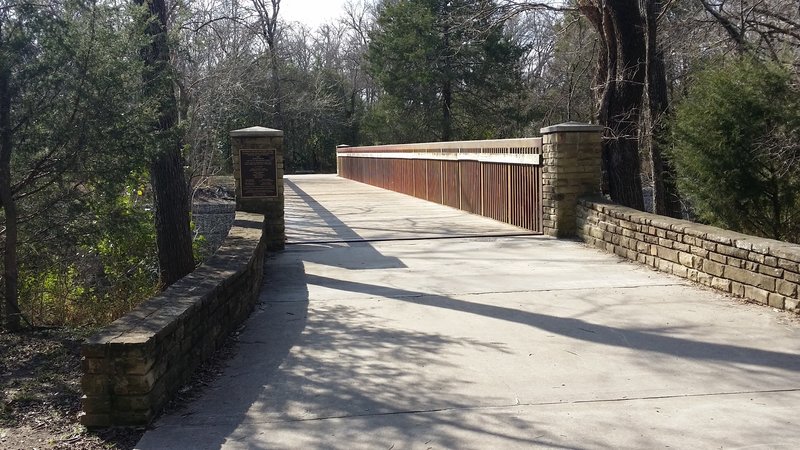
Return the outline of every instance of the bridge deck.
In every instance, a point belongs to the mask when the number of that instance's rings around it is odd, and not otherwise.
[[[610,448],[701,448],[739,446],[788,447],[800,441],[797,413],[800,397],[800,324],[789,314],[740,302],[573,242],[529,235],[517,228],[416,199],[329,176],[297,176],[287,181],[287,223],[290,242],[285,252],[269,257],[261,303],[241,334],[236,354],[223,374],[184,410],[162,417],[138,444],[141,449],[194,448]]]

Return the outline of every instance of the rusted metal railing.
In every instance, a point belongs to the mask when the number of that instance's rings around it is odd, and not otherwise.
[[[360,147],[341,147],[337,149],[338,174],[342,177],[402,193],[495,219],[537,232],[542,232],[541,138],[512,139],[409,144]]]

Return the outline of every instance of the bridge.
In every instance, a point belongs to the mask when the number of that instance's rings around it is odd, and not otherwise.
[[[789,315],[742,302],[571,240],[560,240],[455,209],[333,176],[309,176],[286,178],[286,249],[268,257],[258,306],[239,336],[236,353],[220,377],[207,387],[200,398],[182,410],[158,419],[138,445],[138,449],[233,448],[651,448],[659,446],[686,448],[733,447],[749,443],[771,449],[800,442],[795,409],[800,399],[800,329]]]
[[[800,296],[800,247],[624,208],[598,196],[600,131],[591,125],[565,124],[544,129],[542,138],[350,148],[338,149],[339,175],[282,176],[281,131],[257,128],[232,132],[237,192],[236,221],[218,252],[195,271],[83,344],[83,424],[94,427],[118,424],[152,425],[136,448],[617,448],[747,446],[774,448],[800,443],[795,411],[800,395],[800,325],[795,314]],[[224,371],[191,403],[152,422],[166,402],[236,328],[237,346]]]

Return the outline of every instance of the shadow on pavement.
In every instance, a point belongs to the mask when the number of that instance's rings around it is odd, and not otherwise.
[[[237,353],[222,376],[209,386],[207,394],[174,415],[161,418],[139,444],[141,450],[245,448],[383,448],[388,441],[395,448],[421,447],[460,448],[468,437],[489,436],[503,448],[600,448],[608,445],[608,430],[628,430],[633,448],[652,448],[654,443],[624,420],[591,418],[598,432],[580,441],[580,446],[568,445],[546,423],[568,426],[576,419],[568,414],[539,418],[551,404],[543,404],[531,416],[523,417],[507,397],[492,397],[481,392],[471,396],[458,396],[481,377],[502,372],[477,358],[468,369],[453,366],[452,353],[513,353],[506,343],[444,334],[434,330],[422,331],[396,326],[391,317],[381,316],[373,304],[383,302],[448,310],[527,326],[579,341],[695,360],[781,369],[780,376],[800,371],[800,359],[796,354],[671,336],[669,328],[625,328],[597,324],[574,317],[559,317],[495,304],[477,303],[444,295],[339,279],[308,273],[307,266],[315,263],[353,270],[407,267],[399,258],[384,256],[367,241],[357,242],[308,242],[289,246],[285,252],[268,256],[260,302],[241,335]],[[359,240],[358,234],[288,179],[287,184],[318,217],[341,241]],[[337,302],[310,298],[310,286],[370,297],[366,302]],[[779,411],[767,412],[776,424],[782,419]],[[673,435],[692,433],[676,426]],[[728,414],[734,418],[738,405],[733,405]],[[760,437],[739,435],[746,442]],[[442,264],[456,264],[458,255]],[[731,376],[750,377],[741,370]],[[727,406],[720,399],[720,412]],[[625,411],[612,419],[625,418]],[[503,411],[497,405],[510,406]]]
[[[800,357],[796,354],[771,351],[731,345],[696,341],[660,334],[658,329],[644,330],[624,329],[595,324],[578,319],[565,317],[557,317],[493,305],[476,303],[444,296],[335,279],[310,274],[307,278],[309,284],[329,287],[334,289],[391,298],[392,300],[416,303],[439,308],[443,308],[526,325],[574,339],[607,345],[629,348],[635,350],[667,354],[683,358],[720,361],[732,363],[757,365],[795,371],[800,371]]]
[[[323,221],[326,228],[335,232],[335,239],[326,238],[323,242],[306,242],[294,244],[303,244],[295,250],[317,250],[321,248],[341,249],[346,251],[357,247],[359,254],[345,253],[340,250],[335,258],[327,258],[323,261],[316,261],[322,264],[335,265],[342,268],[354,270],[370,270],[400,268],[407,267],[398,258],[384,256],[371,245],[370,245],[356,232],[304,191],[292,181],[285,179],[285,183],[313,212],[317,217],[313,219]],[[363,261],[369,261],[369,264],[364,264]],[[312,251],[308,255],[317,254]],[[304,224],[297,224],[301,228]]]

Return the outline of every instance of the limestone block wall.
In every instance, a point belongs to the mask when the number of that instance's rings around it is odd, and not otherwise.
[[[800,245],[746,235],[718,228],[647,213],[613,204],[601,197],[580,198],[578,203],[576,223],[579,237],[589,244],[616,254],[620,256],[737,296],[777,308],[800,312],[798,305],[800,278]]]
[[[81,382],[83,390],[81,424],[91,427],[146,425],[189,378],[196,367],[209,357],[224,340],[249,314],[256,302],[263,274],[263,259],[265,244],[263,238],[263,215],[237,211],[233,226],[218,251],[201,266],[157,296],[146,301],[129,314],[119,319],[85,342],[81,347],[83,375]]]

